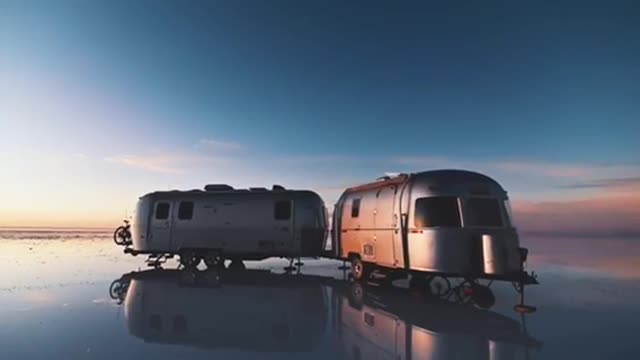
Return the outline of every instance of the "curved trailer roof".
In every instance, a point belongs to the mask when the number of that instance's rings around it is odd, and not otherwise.
[[[465,170],[445,169],[443,170],[435,170],[406,174],[401,174],[395,177],[385,179],[374,182],[347,188],[344,194],[364,191],[384,187],[390,185],[402,184],[411,179],[416,182],[419,182],[432,190],[443,190],[456,189],[460,185],[468,186],[474,184],[469,191],[473,194],[484,195],[494,193],[507,193],[500,184],[493,179],[485,175],[476,172]]]

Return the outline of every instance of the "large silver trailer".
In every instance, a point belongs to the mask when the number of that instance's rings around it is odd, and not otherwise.
[[[353,276],[357,280],[366,279],[373,270],[410,272],[415,279],[432,279],[436,276],[465,278],[472,282],[481,278],[514,281],[523,289],[525,284],[535,283],[535,278],[524,271],[523,265],[526,260],[527,250],[520,247],[517,231],[512,223],[508,196],[506,191],[494,180],[482,174],[461,170],[435,170],[411,174],[401,174],[394,177],[384,177],[375,182],[346,189],[336,204],[333,217],[333,233],[332,256],[351,262]]]
[[[293,258],[305,256],[313,257],[320,256],[324,249],[327,236],[327,216],[323,201],[316,193],[309,191],[288,190],[276,185],[270,191],[264,188],[234,189],[227,185],[207,185],[204,190],[178,191],[158,191],[140,197],[132,226],[121,227],[114,236],[116,242],[126,246],[125,252],[132,254],[149,254],[156,258],[179,255],[181,263],[186,266],[196,266],[203,258],[208,266],[218,266],[224,263],[224,259],[239,260],[258,260],[270,257],[284,257]]]

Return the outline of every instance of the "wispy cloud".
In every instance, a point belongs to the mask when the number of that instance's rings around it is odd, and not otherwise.
[[[228,163],[231,159],[226,157],[218,156],[208,156],[195,153],[160,153],[148,155],[119,155],[107,157],[104,159],[109,162],[152,172],[170,174],[184,174],[189,172],[195,168],[203,166],[219,165]]]
[[[107,162],[123,165],[130,167],[154,172],[172,174],[179,174],[183,171],[177,167],[178,160],[176,156],[164,155],[144,156],[142,155],[119,155],[105,158]]]
[[[463,161],[459,159],[455,159],[443,156],[436,156],[426,155],[422,156],[418,155],[419,156],[398,156],[390,157],[389,160],[390,162],[412,167],[447,167],[451,168],[456,167],[463,167],[470,162],[466,161]]]
[[[291,165],[331,165],[338,166],[344,163],[362,162],[368,160],[352,156],[328,154],[312,154],[306,155],[303,154],[299,155],[291,155],[281,156],[273,155],[273,160],[282,164]]]
[[[196,147],[201,151],[195,149],[184,151],[180,150],[141,154],[123,154],[105,157],[105,160],[108,162],[157,173],[174,174],[185,174],[205,165],[218,165],[231,162],[238,159],[239,154],[230,154],[244,149],[244,145],[233,142],[220,141],[211,139],[201,139],[196,143]]]
[[[595,188],[610,189],[608,188],[623,189],[627,188],[630,189],[640,189],[640,177],[625,177],[621,178],[616,178],[602,179],[590,181],[582,182],[577,182],[572,184],[560,186],[566,188],[574,188],[578,189],[585,188]]]
[[[594,171],[599,169],[592,166],[588,166],[571,164],[551,163],[543,162],[519,161],[506,161],[491,163],[488,165],[499,170],[515,173],[536,175],[540,175],[557,178],[573,178],[591,175],[595,172]]]
[[[202,139],[198,141],[198,147],[211,150],[224,151],[236,151],[245,150],[246,148],[244,145],[237,142],[227,141],[223,141],[211,139]]]

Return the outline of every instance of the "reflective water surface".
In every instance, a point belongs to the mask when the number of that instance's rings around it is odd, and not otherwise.
[[[510,284],[493,283],[497,303],[489,310],[442,300],[408,289],[402,280],[391,287],[361,286],[348,281],[348,275],[338,268],[339,262],[324,260],[307,260],[299,273],[287,274],[282,270],[287,262],[279,259],[247,264],[250,269],[244,272],[178,271],[174,262],[167,263],[164,270],[149,270],[141,257],[127,257],[101,236],[86,234],[79,237],[59,236],[54,239],[4,238],[0,235],[0,359],[38,359],[187,358],[273,358],[418,359],[556,359],[636,358],[638,348],[635,337],[639,329],[640,274],[633,271],[631,265],[619,264],[610,272],[605,265],[584,267],[577,259],[570,264],[552,260],[563,257],[557,251],[545,254],[545,246],[559,240],[536,241],[537,255],[529,266],[540,274],[541,285],[529,289],[529,302],[538,306],[538,312],[522,317],[511,309],[517,297]],[[614,249],[618,245],[630,260],[635,247],[609,241],[601,256],[616,256]],[[598,264],[616,263],[611,259],[599,259]],[[586,238],[582,244],[601,247]]]

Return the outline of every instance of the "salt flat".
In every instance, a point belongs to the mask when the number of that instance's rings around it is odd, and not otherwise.
[[[635,337],[640,329],[640,268],[638,264],[640,243],[632,239],[524,238],[523,242],[532,252],[529,268],[539,274],[541,285],[528,288],[528,301],[538,307],[538,312],[525,317],[526,333],[521,318],[511,309],[517,297],[510,284],[493,284],[497,304],[489,311],[431,301],[402,290],[364,289],[365,298],[354,300],[350,283],[343,281],[343,272],[337,269],[339,262],[327,260],[306,260],[299,275],[283,275],[284,260],[276,259],[246,264],[251,269],[269,270],[271,275],[260,272],[258,277],[230,276],[200,272],[194,275],[175,271],[149,272],[143,257],[128,256],[112,243],[108,233],[17,234],[0,234],[0,359],[98,359],[154,357],[158,359],[193,358],[306,358],[471,359],[520,358],[547,359],[568,359],[635,358],[639,349]],[[129,291],[120,299],[110,297],[111,282],[122,278]],[[176,262],[168,262],[165,269],[176,269]]]

